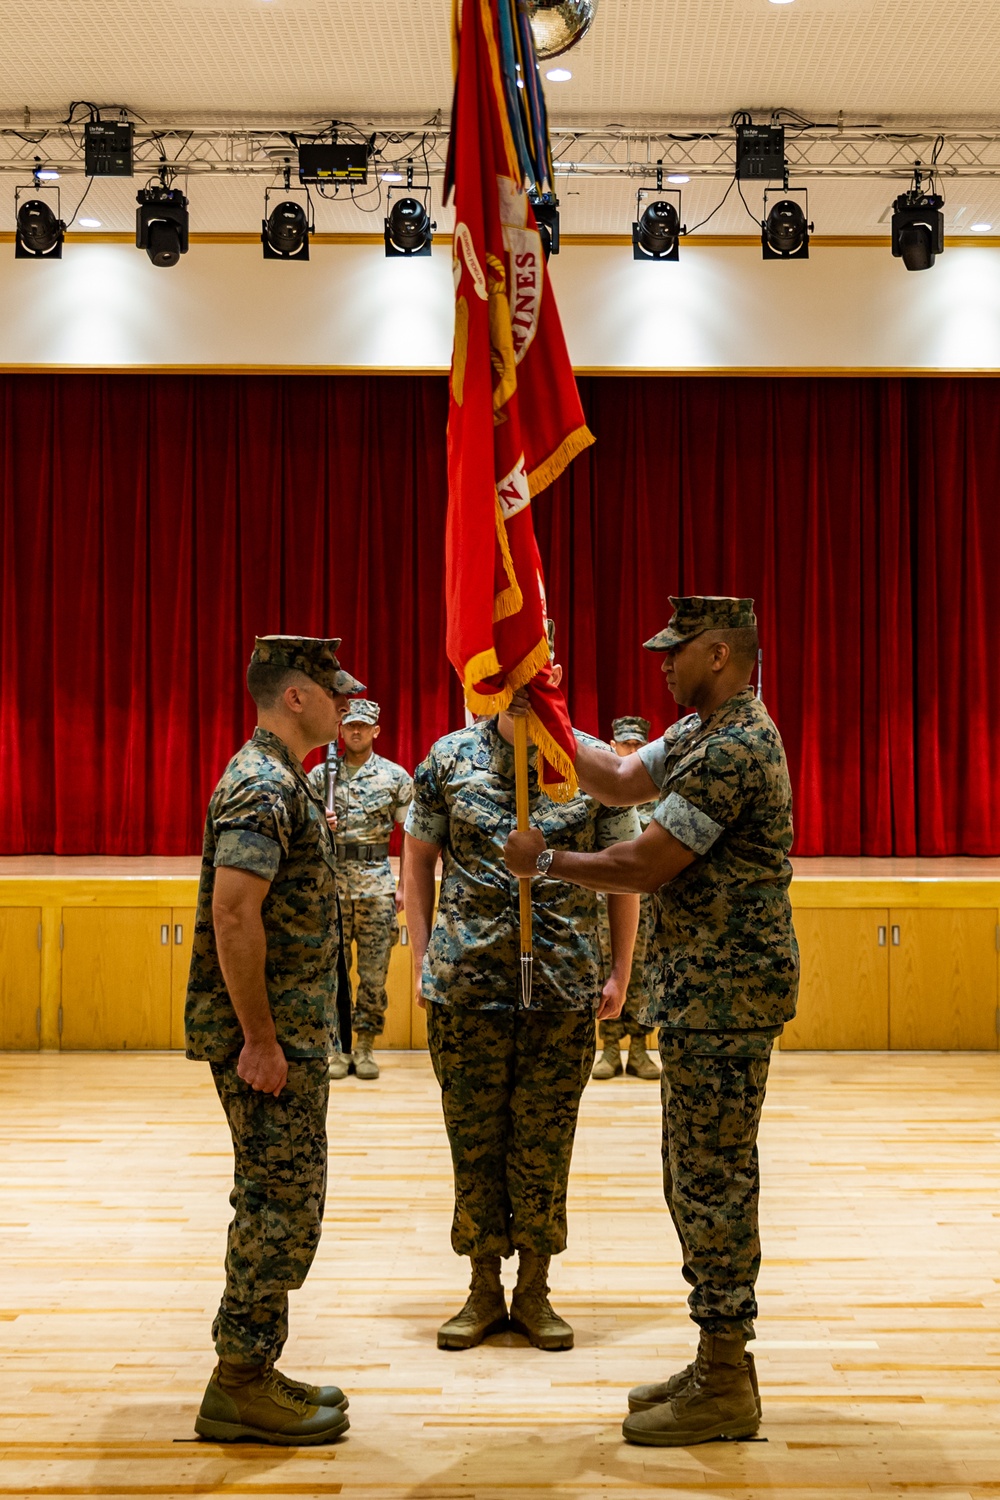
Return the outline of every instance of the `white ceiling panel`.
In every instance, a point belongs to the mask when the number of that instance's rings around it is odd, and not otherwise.
[[[64,117],[70,100],[128,106],[148,120],[255,123],[405,116],[415,121],[449,109],[451,97],[450,0],[102,0],[100,7],[62,0],[0,0],[0,119],[19,124],[27,105],[34,124]],[[945,5],[939,0],[797,0],[777,6],[766,0],[602,0],[595,24],[585,41],[562,59],[574,75],[568,83],[547,86],[554,120],[600,124],[683,120],[721,126],[738,107],[764,117],[775,107],[793,108],[812,120],[901,125],[999,125],[1000,5],[994,0]],[[892,183],[821,181],[811,187],[811,210],[817,233],[858,234],[885,232],[878,220],[894,190]],[[263,184],[258,180],[197,177],[189,185],[193,231],[251,231],[259,225]],[[632,218],[635,184],[568,178],[560,182],[566,233],[625,232]],[[133,224],[135,183],[96,181],[83,211],[109,229],[126,230]],[[951,206],[967,208],[966,222],[1000,215],[993,182],[947,183]],[[380,213],[370,218],[348,202],[317,204],[317,228],[333,233],[380,228]],[[710,212],[727,184],[719,179],[694,180],[685,191],[684,216],[690,225]],[[734,192],[703,233],[754,232]],[[72,211],[84,183],[71,177],[64,182],[64,208]],[[9,179],[0,180],[0,194],[12,198]],[[0,222],[12,222],[0,196]]]

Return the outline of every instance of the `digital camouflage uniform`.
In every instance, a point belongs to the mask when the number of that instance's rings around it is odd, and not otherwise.
[[[532,902],[534,969],[530,1010],[521,1004],[518,881],[508,873],[501,851],[515,823],[514,756],[492,718],[439,739],[415,774],[415,795],[406,822],[407,834],[442,848],[443,870],[438,907],[423,968],[422,987],[427,1006],[429,1047],[442,1098],[456,1179],[452,1245],[458,1255],[509,1256],[515,1248],[548,1257],[566,1246],[566,1190],[580,1097],[593,1059],[595,1010],[600,988],[595,895],[580,888],[547,878],[534,881]],[[632,809],[602,807],[584,793],[562,805],[539,792],[534,750],[530,751],[530,818],[552,848],[590,852],[638,835],[638,821]]]
[[[644,893],[640,899],[640,913],[632,963],[632,972],[625,1003],[619,1017],[612,1020],[603,1020],[598,1024],[602,1044],[620,1043],[623,1036],[644,1038],[650,1030],[648,1019],[648,998],[645,974],[648,946],[653,923],[654,897]],[[598,929],[602,960],[602,973],[605,979],[610,971],[610,930],[606,898],[602,894],[598,898]],[[641,831],[646,831],[657,803],[653,801],[635,807]]]
[[[278,736],[259,728],[231,760],[211,798],[206,821],[193,948],[185,1008],[186,1055],[208,1063],[234,1140],[235,1172],[226,1260],[226,1287],[212,1331],[219,1356],[248,1364],[269,1363],[279,1355],[288,1333],[288,1292],[303,1284],[319,1243],[326,1188],[327,1055],[330,1049],[339,942],[335,854],[323,807],[297,758]],[[219,865],[246,870],[271,883],[260,910],[266,937],[266,984],[278,1042],[288,1060],[288,1081],[278,1098],[253,1091],[238,1075],[237,1065],[244,1038],[220,969],[212,913],[215,870]],[[336,692],[363,691],[363,686],[341,670],[333,653],[340,641],[309,641],[285,648],[291,659],[283,663],[275,637],[258,640],[254,659],[293,665]]]
[[[692,1318],[709,1334],[754,1336],[755,1284],[760,1262],[757,1137],[773,1040],[794,1013],[798,981],[798,957],[788,893],[792,836],[791,791],[781,738],[764,707],[749,688],[730,698],[703,723],[696,713],[682,719],[638,753],[661,792],[655,819],[699,857],[657,893],[647,972],[651,1021],[659,1025],[662,1068],[664,1192],[681,1244]],[[661,651],[709,628],[738,628],[753,621],[752,600],[677,599],[671,625],[646,645]]]
[[[345,954],[349,965],[352,943],[356,943],[358,983],[354,1001],[354,1030],[379,1036],[384,1030],[387,1003],[386,981],[392,949],[400,936],[395,901],[396,884],[389,865],[388,846],[394,824],[404,822],[414,786],[406,769],[372,752],[362,766],[352,769],[332,745],[328,760],[310,772],[310,780],[328,808],[336,813],[337,880],[340,900]],[[375,710],[375,716],[363,721],[377,723],[378,705],[353,703],[349,717],[361,717],[366,706]],[[370,857],[357,858],[359,851]]]

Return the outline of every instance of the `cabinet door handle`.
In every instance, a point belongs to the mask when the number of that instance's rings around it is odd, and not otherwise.
[[[900,927],[897,923],[892,926],[892,942],[894,946],[900,946]]]
[[[161,927],[161,944],[166,945],[169,943],[169,924],[163,924]]]
[[[878,925],[878,945],[883,948],[886,944],[887,938],[887,928],[883,925]]]
[[[175,924],[174,929],[174,939],[175,945],[181,945],[183,942],[183,928],[182,924]]]

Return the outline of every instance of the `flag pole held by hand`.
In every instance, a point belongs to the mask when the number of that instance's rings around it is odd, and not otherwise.
[[[513,718],[516,803],[516,824],[518,831],[527,831],[529,826],[528,759],[528,730],[526,717],[518,715]],[[531,998],[533,957],[532,948],[531,878],[521,878],[519,882],[520,946],[522,997],[525,1008],[530,1007]]]

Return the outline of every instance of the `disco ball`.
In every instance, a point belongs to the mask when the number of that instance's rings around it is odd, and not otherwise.
[[[519,8],[529,17],[538,59],[553,58],[569,50],[585,36],[593,21],[600,0],[518,0]]]

